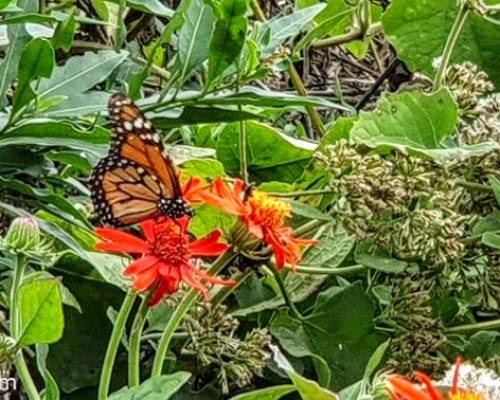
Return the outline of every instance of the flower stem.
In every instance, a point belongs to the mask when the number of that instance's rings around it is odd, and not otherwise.
[[[116,355],[125,329],[126,322],[135,301],[137,295],[131,289],[126,295],[116,319],[108,345],[102,368],[98,392],[98,400],[107,400],[109,389]]]
[[[458,39],[468,15],[469,11],[467,0],[460,0],[460,8],[451,30],[448,36],[443,53],[441,62],[433,83],[433,91],[437,91],[441,88],[449,63]]]
[[[496,330],[500,329],[500,318],[495,320],[487,321],[483,322],[459,326],[451,327],[447,329],[448,333],[469,333],[478,331],[483,330]]]
[[[135,316],[131,330],[129,342],[128,363],[128,382],[129,388],[137,386],[140,384],[140,359],[141,337],[149,308],[150,293],[143,298],[140,307]]]
[[[363,265],[354,265],[352,266],[336,268],[319,268],[303,266],[298,266],[295,268],[296,272],[312,274],[325,275],[341,275],[343,276],[365,271],[367,267]]]
[[[326,133],[326,129],[323,124],[321,117],[316,109],[312,106],[309,105],[305,107],[311,121],[312,126],[317,133],[322,137]],[[290,64],[288,71],[291,80],[294,87],[301,96],[307,96],[308,94],[303,82],[299,74],[293,64]],[[265,22],[267,18],[261,8],[258,0],[251,0],[251,8],[255,18],[261,22]]]
[[[10,305],[11,309],[10,326],[11,336],[17,340],[20,333],[20,326],[18,304],[18,294],[27,264],[26,258],[20,254],[16,254],[14,260],[14,273],[10,296]],[[16,354],[15,359],[15,365],[17,374],[22,384],[22,387],[30,400],[41,400],[37,389],[31,376],[23,355],[22,349],[19,349]]]
[[[241,120],[239,123],[239,140],[240,172],[241,178],[247,185],[249,181],[248,170],[248,163],[247,140],[247,134],[245,121]],[[241,106],[239,106],[239,110],[241,111]]]
[[[199,295],[199,293],[196,289],[191,288],[174,311],[168,322],[158,343],[158,345],[152,368],[151,377],[161,376],[166,355],[171,341],[176,330],[184,317]],[[207,272],[210,275],[217,275],[233,260],[237,253],[233,248],[230,248],[215,261]]]
[[[296,307],[289,295],[282,278],[280,273],[273,262],[268,262],[267,265],[271,271],[278,285],[284,300],[287,305],[296,318],[303,321],[303,317],[299,311]]]
[[[211,301],[213,309],[215,309],[232,293],[247,279],[251,272],[249,268],[246,272],[239,271],[231,276],[231,280],[236,280],[236,285],[221,286],[217,292],[212,296]]]

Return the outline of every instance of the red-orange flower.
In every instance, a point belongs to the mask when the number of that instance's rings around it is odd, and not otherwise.
[[[458,358],[455,364],[454,379],[451,387],[446,395],[441,392],[433,383],[430,377],[424,373],[418,372],[416,374],[421,383],[420,385],[412,383],[406,378],[401,376],[396,375],[388,377],[388,390],[393,400],[485,400],[484,395],[464,389],[458,387],[459,373],[459,369],[462,362],[461,358]]]
[[[182,186],[182,196],[184,200],[190,204],[198,203],[202,201],[201,193],[205,190],[207,184],[197,177],[190,177]]]
[[[246,195],[244,181],[236,180],[231,188],[223,179],[217,179],[209,190],[201,193],[202,198],[207,202],[229,213],[240,217],[247,226],[248,230],[257,238],[264,241],[272,247],[276,260],[277,267],[281,269],[288,263],[293,267],[302,259],[301,245],[316,243],[317,241],[297,238],[293,236],[293,230],[285,224],[287,218],[291,217],[292,211],[289,203],[273,197],[263,192],[256,190],[252,191],[250,195]]]
[[[148,220],[140,224],[141,229],[145,239],[117,229],[96,228],[96,233],[102,241],[96,245],[96,250],[141,255],[125,269],[124,275],[134,278],[133,288],[139,292],[155,289],[150,302],[154,306],[166,295],[177,291],[181,281],[198,290],[207,298],[209,293],[204,283],[228,285],[234,284],[234,281],[220,279],[209,275],[193,265],[192,258],[217,256],[225,252],[228,246],[220,242],[221,232],[216,230],[203,239],[193,241],[187,232],[189,222],[188,218],[182,218],[176,221],[168,219],[161,221]]]

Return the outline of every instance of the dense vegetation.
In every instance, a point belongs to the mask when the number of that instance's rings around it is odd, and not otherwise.
[[[410,376],[420,369],[439,381],[459,355],[474,365],[500,372],[500,0],[60,0],[0,0],[0,378],[14,377],[18,395],[33,399],[253,400],[258,399],[389,399],[387,376],[392,373]],[[112,93],[125,92],[151,120],[175,164],[186,201],[193,206],[195,216],[150,227],[150,220],[118,230],[104,226],[91,199],[92,171],[114,140],[106,106]]]

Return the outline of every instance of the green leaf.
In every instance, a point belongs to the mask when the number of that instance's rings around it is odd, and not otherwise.
[[[55,49],[61,49],[67,52],[71,49],[72,44],[76,29],[76,23],[74,15],[74,11],[73,10],[69,16],[64,20],[59,22],[56,28],[52,39],[52,43]]]
[[[104,253],[92,252],[85,252],[87,261],[95,268],[104,281],[120,288],[126,292],[130,287],[130,281],[123,276],[123,270],[131,261],[130,259],[116,255]]]
[[[66,117],[71,118],[75,118],[100,112],[106,109],[109,97],[109,93],[98,91],[91,91],[72,96],[42,112],[42,114],[49,117],[58,118]]]
[[[173,10],[163,5],[161,1],[157,0],[127,0],[126,3],[130,8],[138,10],[143,12],[152,14],[164,17],[172,17],[174,13]],[[112,0],[113,2],[117,2],[117,0]]]
[[[221,229],[224,233],[229,234],[230,230],[236,221],[236,217],[232,216],[217,208],[207,204],[195,205],[195,215],[190,225],[190,232],[199,238],[203,237],[217,229]]]
[[[355,254],[355,262],[366,266],[373,269],[387,273],[391,273],[396,274],[400,273],[406,270],[409,266],[408,262],[399,260],[381,255],[373,254],[369,252],[365,252],[364,246],[359,246]]]
[[[385,36],[395,48],[399,56],[413,71],[420,71],[430,76],[434,75],[435,71],[432,65],[434,60],[442,55],[446,41],[458,12],[460,3],[455,0],[444,0],[440,1],[430,0],[393,0],[382,19]],[[498,88],[500,84],[500,71],[498,67],[500,60],[498,45],[500,41],[500,26],[488,22],[477,13],[470,12],[454,49],[451,60],[452,64],[464,61],[470,61],[477,65],[488,74]]]
[[[43,378],[45,384],[44,395],[44,399],[49,400],[60,400],[60,394],[59,389],[57,383],[47,367],[46,362],[49,351],[48,345],[43,344],[36,346],[36,358],[37,366],[38,370]]]
[[[494,176],[493,175],[489,177],[490,184],[493,190],[497,204],[498,205],[500,206],[500,180]]]
[[[108,399],[112,400],[168,400],[186,384],[192,373],[180,371],[173,374],[151,378],[142,383],[140,386],[121,390],[112,394]]]
[[[105,154],[109,140],[109,131],[97,126],[93,131],[86,132],[78,129],[71,124],[59,122],[47,122],[30,122],[11,129],[4,134],[0,136],[0,148],[5,146],[20,145],[53,146],[62,146],[78,150],[82,150],[99,157]]]
[[[29,103],[36,96],[31,86],[31,81],[44,77],[46,78],[50,77],[55,63],[55,57],[54,50],[48,40],[41,38],[35,38],[30,41],[24,49],[19,64],[19,75],[18,82],[14,96],[13,104],[13,113],[17,112],[20,108]]]
[[[69,14],[57,11],[54,11],[49,15],[30,12],[22,13],[17,13],[4,19],[0,21],[0,25],[14,25],[19,24],[30,23],[38,26],[42,28],[47,28],[42,24],[51,24],[60,22],[65,20],[68,18]],[[100,25],[104,25],[107,23],[105,22],[94,19],[80,16],[75,17],[76,22],[81,24]]]
[[[315,144],[290,138],[270,126],[254,122],[246,122],[248,153],[248,170],[252,178],[258,181],[269,181],[278,176],[282,182],[293,182],[300,176],[311,157],[316,146]],[[217,159],[223,163],[227,173],[231,175],[237,175],[240,169],[239,152],[239,124],[228,124],[220,135],[217,144]]]
[[[285,370],[290,379],[300,394],[302,400],[338,400],[338,397],[333,393],[328,390],[323,388],[316,382],[302,376],[296,372],[288,361],[280,351],[278,347],[271,345],[270,347],[274,355],[274,360],[281,369]]]
[[[364,379],[369,379],[375,372],[377,368],[381,363],[390,344],[390,341],[386,341],[379,346],[374,352],[371,356],[366,366],[364,374]]]
[[[483,234],[481,239],[482,243],[488,246],[496,249],[500,249],[500,235],[491,232],[487,232]]]
[[[189,76],[194,69],[199,68],[208,57],[209,53],[209,46],[215,20],[215,16],[211,7],[205,4],[203,0],[192,0],[185,14],[186,20],[179,33],[179,50],[177,54],[177,61],[176,68],[182,82]]]
[[[278,400],[284,396],[297,390],[294,385],[281,385],[279,386],[274,386],[256,390],[231,397],[231,400]]]
[[[24,26],[20,25],[13,26],[8,26],[7,33],[9,44],[4,57],[0,65],[0,106],[4,106],[7,104],[5,95],[10,86],[17,75],[19,64],[23,50],[31,38],[26,31]],[[24,0],[19,2],[19,7],[37,7],[35,0]]]
[[[183,177],[192,177],[213,178],[217,178],[225,175],[224,168],[222,164],[219,161],[211,159],[195,159],[186,161],[182,165],[182,171]]]
[[[493,360],[500,356],[500,332],[496,331],[479,331],[470,337],[468,342],[464,348],[463,355],[468,360],[473,360],[480,358],[484,361]]]
[[[383,97],[378,106],[376,111],[370,112],[361,112],[351,131],[351,137],[356,141],[373,147],[387,145],[401,148],[422,149],[439,149],[443,140],[452,133],[456,125],[458,116],[458,108],[448,90],[442,88],[439,92],[429,95],[419,92],[407,92]]]
[[[304,217],[310,219],[314,219],[326,221],[333,221],[333,218],[329,215],[323,213],[316,208],[302,202],[291,199],[287,202],[291,204],[293,213],[296,215]]]
[[[325,8],[326,4],[319,4],[302,9],[286,16],[274,18],[263,24],[262,31],[269,31],[270,38],[268,43],[261,48],[261,58],[265,58],[275,51],[281,45],[288,39],[301,33],[313,20],[315,16]]]
[[[316,299],[312,312],[304,317],[303,321],[296,320],[283,313],[279,314],[272,322],[271,331],[286,351],[293,355],[318,355],[326,361],[332,372],[332,386],[336,388],[343,388],[361,379],[364,375],[366,366],[372,354],[385,339],[383,335],[375,331],[373,321],[374,307],[370,298],[361,287],[354,285],[343,287],[332,287],[320,293]]]
[[[113,71],[118,66],[125,60],[128,54],[125,52],[117,53],[113,51],[101,51],[96,53],[88,52],[81,56],[75,56],[70,58],[65,65],[56,68],[51,78],[41,80],[38,92],[39,97],[50,97],[58,95],[68,96],[68,98],[86,91],[90,89],[108,77]]]
[[[20,346],[28,346],[34,344],[48,344],[56,342],[62,337],[64,325],[60,287],[59,281],[55,279],[42,279],[21,286],[18,293],[18,297],[20,318],[20,334],[18,338],[18,342]]]
[[[248,6],[248,0],[222,0],[219,7],[220,15],[215,24],[215,29],[212,37],[210,43],[208,61],[208,70],[207,87],[225,72],[229,66],[233,64],[238,58],[245,42],[248,21],[246,17]]]

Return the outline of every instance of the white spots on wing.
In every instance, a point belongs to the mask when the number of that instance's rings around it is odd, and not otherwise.
[[[145,129],[150,129],[152,128],[152,124],[151,121],[147,120],[145,121],[144,121],[143,125]]]
[[[139,129],[143,127],[144,122],[143,118],[139,117],[138,118],[137,117],[133,123],[134,127]]]
[[[133,130],[133,126],[131,122],[127,121],[124,121],[123,123],[124,129],[128,131],[132,131]]]
[[[160,135],[158,133],[154,133],[153,135],[152,133],[152,140],[157,143],[160,143]]]
[[[139,174],[144,174],[145,170],[143,169],[145,168],[139,167],[138,166],[137,171]]]
[[[116,132],[121,134],[124,133],[124,129],[122,127],[118,126],[117,128],[116,126]]]

